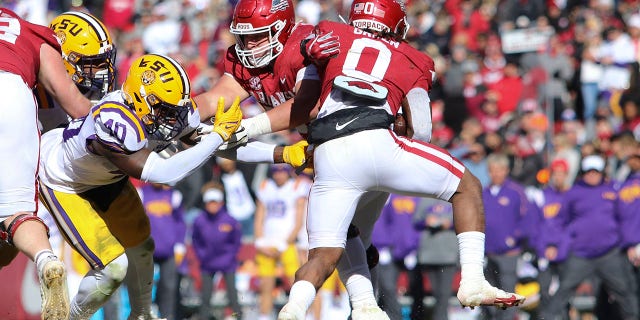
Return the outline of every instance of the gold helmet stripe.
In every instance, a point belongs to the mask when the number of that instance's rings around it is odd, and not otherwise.
[[[110,45],[110,40],[106,31],[106,27],[98,20],[92,16],[82,12],[74,11],[70,11],[65,13],[65,14],[77,16],[79,18],[84,20],[88,25],[92,27],[92,28],[98,36],[100,43],[101,48]]]

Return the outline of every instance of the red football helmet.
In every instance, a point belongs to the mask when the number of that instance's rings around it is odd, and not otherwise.
[[[295,23],[295,16],[293,4],[291,0],[240,0],[235,7],[230,29],[230,32],[236,37],[236,44],[235,49],[243,65],[248,68],[259,68],[267,65],[281,53]]]
[[[369,29],[381,32],[391,32],[399,36],[404,39],[409,29],[409,25],[407,21],[405,5],[399,0],[354,0],[352,4],[349,16],[349,24],[361,29]]]

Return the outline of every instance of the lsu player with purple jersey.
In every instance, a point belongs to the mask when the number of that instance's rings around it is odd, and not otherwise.
[[[320,93],[320,82],[316,67],[305,60],[309,57],[300,54],[300,43],[311,34],[314,26],[295,22],[293,3],[289,0],[276,1],[266,0],[241,0],[235,6],[230,31],[236,38],[236,44],[229,48],[224,60],[225,73],[212,89],[193,98],[198,104],[201,118],[206,119],[215,113],[216,107],[215,101],[221,97],[228,99],[235,96],[245,99],[252,97],[261,104],[265,111],[291,110],[294,94],[298,104],[313,106]],[[355,252],[356,256],[345,257],[337,268],[351,296],[357,297],[360,292],[373,292],[371,281],[359,275],[368,271],[366,255],[359,255],[364,246],[357,236],[356,228],[352,228],[352,236],[347,243],[347,255],[351,252]],[[290,126],[288,117],[267,118],[267,113],[263,113],[251,119],[245,119],[237,135],[244,138],[231,138],[240,141],[250,139],[271,131],[269,127],[281,125],[284,130]],[[386,201],[388,194],[381,192],[371,192],[364,196],[358,208],[359,211],[380,212]],[[313,42],[325,54],[331,53],[336,38],[326,37]],[[289,151],[284,147],[284,158],[294,158]],[[309,83],[303,92],[298,92],[303,83]],[[298,126],[299,131],[304,134],[306,130],[306,126]],[[300,159],[299,164],[303,163],[304,155],[299,153]],[[307,141],[303,141],[295,147],[305,146]],[[261,142],[252,142],[259,147]],[[251,142],[246,147],[251,147]]]
[[[242,117],[238,99],[226,112],[221,98],[215,119],[213,133],[201,136],[198,144],[166,159],[157,154],[173,141],[191,133],[201,122],[190,95],[190,84],[184,69],[175,60],[161,55],[147,54],[134,61],[120,90],[109,93],[93,107],[87,116],[70,122],[66,128],[54,129],[43,135],[40,168],[41,199],[48,208],[66,239],[90,264],[93,269],[86,274],[71,305],[70,319],[88,319],[104,304],[126,275],[135,279],[138,286],[129,287],[131,310],[129,319],[151,319],[151,294],[153,271],[153,241],[150,237],[149,222],[137,192],[127,178],[132,177],[148,182],[174,184],[205,162],[237,128]]]

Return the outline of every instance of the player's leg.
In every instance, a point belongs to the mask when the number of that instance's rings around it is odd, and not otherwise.
[[[129,318],[148,318],[151,312],[154,266],[153,260],[154,242],[150,235],[150,223],[135,187],[126,179],[123,184],[117,183],[104,187],[106,192],[117,194],[104,215],[110,230],[117,238],[125,249],[128,260],[127,276],[124,281],[127,287],[131,308]]]
[[[352,305],[376,305],[377,277],[377,252],[376,248],[371,245],[371,236],[375,222],[378,218],[389,196],[388,192],[374,191],[369,191],[362,195],[358,203],[352,222],[352,224],[357,231],[357,235],[348,235],[345,251],[340,260],[337,267],[341,279],[346,286]],[[366,251],[366,256],[361,253]]]
[[[310,194],[309,201],[307,226],[310,246],[309,259],[296,273],[296,281],[292,288],[289,301],[279,314],[279,320],[292,319],[301,319],[311,303],[321,285],[333,271],[336,266],[345,246],[348,228],[353,216],[359,199],[369,185],[375,185],[375,180],[367,169],[370,158],[366,153],[351,147],[358,146],[358,138],[353,135],[336,140],[329,141],[317,147],[314,152],[316,175]]]
[[[455,229],[458,236],[462,276],[458,294],[458,298],[463,306],[493,305],[501,307],[508,307],[518,305],[524,301],[524,297],[503,291],[488,284],[484,277],[483,269],[484,253],[484,209],[481,192],[482,188],[478,179],[469,172],[459,160],[453,157],[445,150],[433,145],[419,141],[397,136],[390,131],[385,134],[379,129],[375,134],[374,140],[381,144],[392,142],[396,151],[380,154],[379,167],[375,169],[379,174],[380,185],[377,189],[402,194],[435,197],[452,202]],[[391,167],[385,163],[394,163]]]
[[[272,294],[275,287],[276,265],[277,259],[258,252],[255,258],[258,269],[257,275],[260,279],[259,292],[259,312],[260,314],[258,320],[271,319],[271,314],[273,310],[273,298]]]
[[[19,250],[36,263],[39,277],[42,300],[42,319],[62,319],[68,317],[68,297],[65,266],[54,254],[48,239],[48,229],[42,220],[35,215],[37,194],[36,181],[38,169],[40,139],[37,124],[37,106],[32,92],[19,75],[3,72],[0,76],[0,94],[4,100],[9,102],[0,112],[0,122],[2,141],[0,145],[0,213],[0,237],[6,241],[2,254],[8,254],[3,263],[9,264]]]
[[[86,274],[82,280],[77,293],[71,303],[70,314],[70,319],[88,319],[105,303],[121,284],[126,274],[128,263],[123,247],[110,231],[106,223],[91,203],[79,195],[55,191],[40,183],[42,202],[48,209],[51,215],[55,219],[60,231],[65,238],[82,257],[94,268]]]

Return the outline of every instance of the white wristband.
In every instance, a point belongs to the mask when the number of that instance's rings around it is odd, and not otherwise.
[[[484,279],[483,269],[485,245],[485,233],[474,231],[459,233],[457,236],[459,248],[462,278],[471,278],[480,277]]]
[[[272,132],[271,125],[270,121],[266,113],[262,113],[255,116],[241,121],[241,125],[247,130],[247,135],[249,139],[255,138],[255,137]]]

